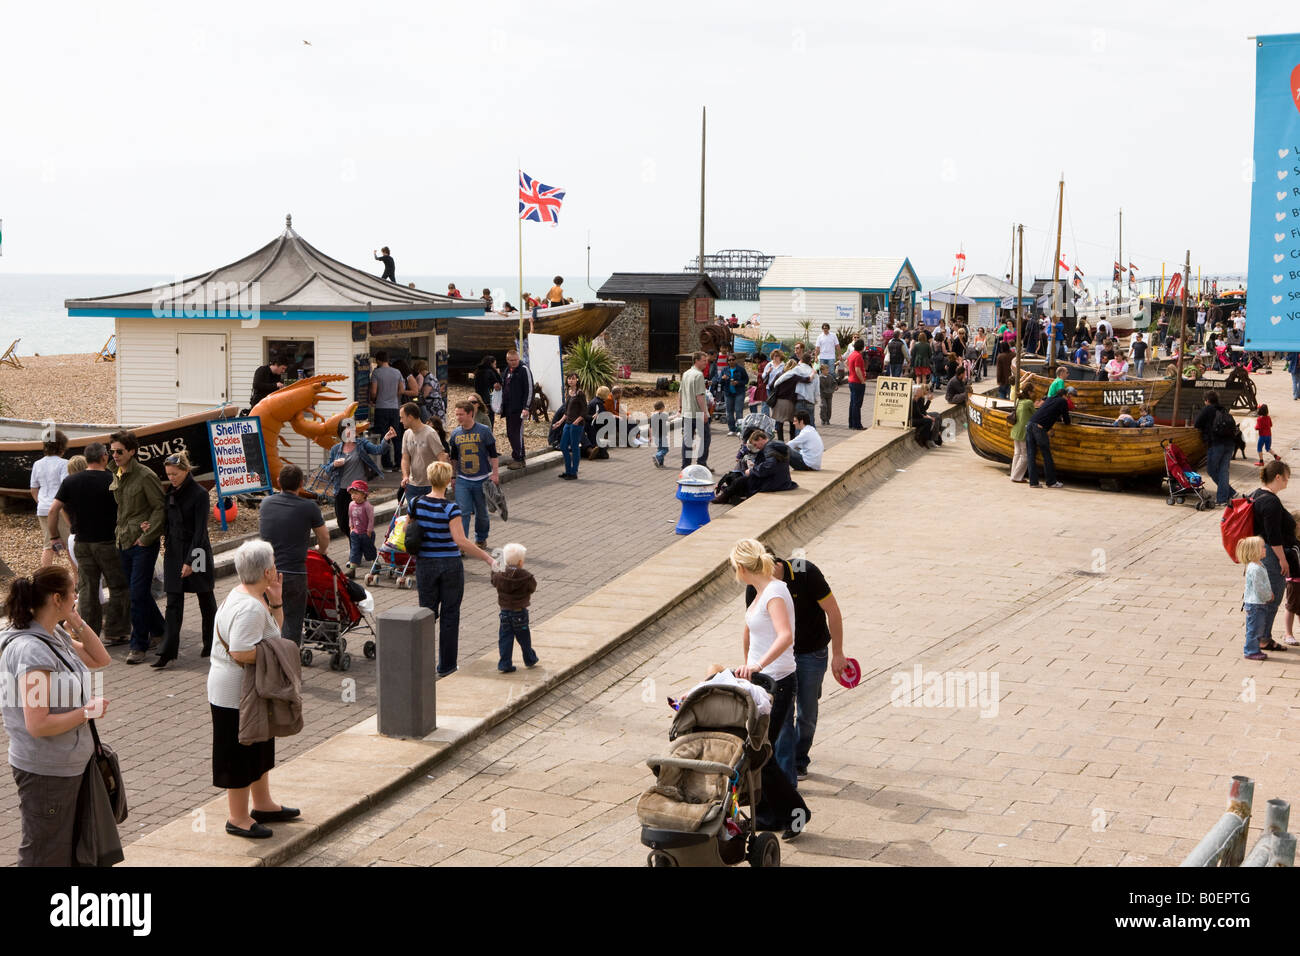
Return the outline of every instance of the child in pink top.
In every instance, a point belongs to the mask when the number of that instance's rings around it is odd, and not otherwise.
[[[1255,426],[1257,434],[1257,466],[1263,466],[1263,451],[1268,450],[1271,454],[1271,432],[1272,424],[1267,405],[1259,405],[1257,412],[1257,418]]]
[[[376,554],[374,527],[374,508],[368,501],[369,490],[366,481],[356,480],[348,487],[352,500],[348,510],[350,552],[346,570],[351,573],[362,560],[374,561]]]

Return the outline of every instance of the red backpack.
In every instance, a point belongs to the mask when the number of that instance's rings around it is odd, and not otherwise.
[[[1220,524],[1222,544],[1233,562],[1237,563],[1236,549],[1239,541],[1254,535],[1254,522],[1253,501],[1251,497],[1235,498],[1225,505]]]

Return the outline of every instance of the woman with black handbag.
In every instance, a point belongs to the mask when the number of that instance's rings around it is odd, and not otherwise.
[[[90,670],[106,667],[112,661],[98,634],[83,621],[76,610],[76,584],[67,569],[57,565],[41,569],[29,577],[18,577],[11,583],[4,608],[10,627],[0,634],[0,676],[9,685],[3,689],[3,720],[9,739],[8,760],[19,794],[22,834],[17,860],[20,866],[72,866],[77,864],[78,822],[85,807],[83,785],[90,769],[99,774],[91,720],[106,713],[108,700],[89,696]],[[102,855],[92,862],[110,864],[121,859],[120,842],[115,852],[101,844]],[[57,625],[65,621],[68,631]]]
[[[193,593],[197,597],[202,623],[202,658],[210,655],[217,607],[214,595],[214,562],[208,532],[210,494],[193,479],[188,458],[183,452],[165,458],[164,466],[167,478],[165,489],[165,519],[164,586],[167,596],[165,616],[166,637],[151,668],[162,669],[178,656],[186,593]]]

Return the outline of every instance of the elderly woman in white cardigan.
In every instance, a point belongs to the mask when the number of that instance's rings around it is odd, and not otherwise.
[[[275,803],[270,794],[269,773],[275,763],[274,738],[251,745],[239,744],[239,708],[244,666],[254,666],[262,639],[279,636],[283,621],[282,579],[276,568],[272,546],[263,540],[247,541],[235,552],[234,561],[239,582],[217,611],[208,685],[213,724],[213,785],[227,790],[229,816],[225,826],[228,834],[248,838],[269,838],[273,831],[264,824],[291,820],[299,816],[300,810]]]

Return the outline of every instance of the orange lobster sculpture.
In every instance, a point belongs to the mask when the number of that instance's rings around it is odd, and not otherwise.
[[[345,409],[328,418],[323,417],[314,409],[317,401],[340,401],[346,399],[343,394],[330,387],[328,383],[346,380],[347,376],[339,374],[313,376],[287,385],[262,399],[248,414],[260,418],[266,450],[267,462],[273,486],[279,488],[278,476],[284,461],[279,457],[278,448],[280,444],[288,446],[290,442],[280,434],[285,424],[289,424],[296,433],[310,439],[324,449],[328,449],[338,442],[338,427],[343,420],[353,415],[357,406],[354,401]]]

